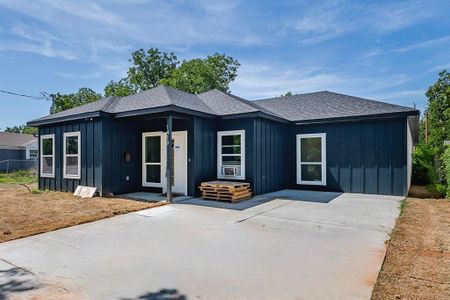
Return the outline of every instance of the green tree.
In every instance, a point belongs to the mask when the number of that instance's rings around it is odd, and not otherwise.
[[[430,145],[440,153],[442,153],[444,149],[444,140],[449,139],[450,137],[450,73],[446,70],[439,73],[439,78],[436,83],[429,87],[426,93],[428,100],[428,102],[425,114],[428,123],[429,141]]]
[[[291,92],[293,91],[290,91],[286,92],[287,93],[281,95],[281,97],[287,96],[291,96],[295,95]]]
[[[104,89],[104,95],[105,97],[116,96],[121,97],[131,95],[136,93],[136,91],[134,87],[129,83],[127,79],[120,79],[120,80],[116,82],[114,81],[110,81]]]
[[[169,86],[191,93],[201,93],[213,89],[217,89],[225,92],[229,92],[229,84],[237,77],[237,70],[240,65],[239,62],[231,57],[216,53],[215,55],[209,56],[205,59],[195,59],[184,61],[182,63],[178,68],[174,69],[168,77],[160,80],[159,83]]]
[[[80,88],[77,93],[65,94],[61,94],[59,93],[51,95],[52,100],[52,104],[50,109],[50,113],[52,114],[56,113],[72,108],[88,103],[96,101],[100,99],[101,95],[89,88]]]
[[[129,68],[126,80],[133,88],[136,92],[150,89],[156,87],[161,79],[168,77],[171,72],[176,68],[179,63],[174,53],[168,53],[159,51],[157,48],[151,48],[145,52],[142,48],[133,52],[130,61],[133,65]]]
[[[20,126],[6,127],[5,132],[9,132],[25,134],[29,134],[33,135],[37,134],[37,128],[35,127],[29,127],[25,125],[18,125]]]

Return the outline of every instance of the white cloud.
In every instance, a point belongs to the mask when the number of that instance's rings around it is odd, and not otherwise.
[[[305,66],[286,66],[254,61],[243,62],[237,79],[229,86],[233,93],[248,99],[258,99],[275,97],[290,91],[294,93],[304,93],[325,90],[380,100],[387,99],[385,90],[395,90],[397,94],[391,93],[389,98],[397,100],[410,95],[405,92],[401,92],[402,85],[410,81],[412,78],[404,74],[375,74],[367,75],[346,71],[337,71],[318,65],[317,67]]]

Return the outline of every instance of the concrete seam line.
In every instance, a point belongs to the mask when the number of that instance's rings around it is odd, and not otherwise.
[[[0,258],[0,260],[14,267],[22,270],[26,272],[27,273],[34,275],[36,275],[33,272],[24,267],[21,267],[10,262],[2,258]]]

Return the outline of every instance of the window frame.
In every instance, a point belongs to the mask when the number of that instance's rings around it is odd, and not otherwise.
[[[81,177],[81,133],[80,131],[76,131],[74,132],[65,132],[63,135],[63,178],[66,179],[80,179]],[[66,166],[67,163],[66,158],[69,157],[78,157],[78,175],[66,174]],[[69,137],[74,137],[72,136],[76,136],[78,141],[78,149],[77,154],[67,154],[66,151],[66,139]]]
[[[40,175],[41,177],[50,178],[54,178],[55,176],[55,134],[46,134],[44,135],[40,135],[40,152],[39,156],[40,162]],[[46,139],[51,139],[52,141],[52,155],[44,155],[43,146],[43,140]],[[43,170],[43,162],[45,157],[51,157],[52,159],[52,173],[44,173]]]
[[[234,179],[245,180],[245,130],[232,130],[228,131],[218,131],[217,134],[217,179]],[[222,156],[240,156],[241,160],[241,176],[232,176],[222,175],[221,171],[222,169]],[[222,136],[232,136],[235,135],[241,135],[241,154],[222,154]]]
[[[165,160],[166,160],[164,152],[167,141],[165,132],[160,131],[158,132],[143,132],[142,135],[142,167],[141,165],[142,171],[142,186],[147,187],[155,187],[162,188],[165,180]],[[160,137],[160,163],[146,163],[146,147],[145,143],[147,137],[154,137],[156,136]],[[154,182],[146,182],[146,165],[160,165],[160,183]]]
[[[29,158],[27,159],[37,160],[39,157],[39,151],[36,149],[30,149],[28,150],[28,154]],[[35,155],[33,158],[32,155],[32,151],[36,151],[34,152],[33,153],[35,153]]]
[[[326,169],[326,133],[315,133],[311,134],[297,134],[296,139],[296,144],[297,152],[296,150],[297,164],[297,170],[296,174],[297,180],[297,184],[306,185],[315,185],[326,186],[326,176],[327,178]],[[301,140],[306,138],[321,138],[321,162],[301,162]],[[321,165],[321,172],[322,176],[321,181],[316,181],[302,180],[301,175],[301,169],[302,165]]]

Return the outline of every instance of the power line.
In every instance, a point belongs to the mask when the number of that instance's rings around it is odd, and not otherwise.
[[[50,95],[46,92],[43,91],[39,93],[39,96],[35,96],[23,94],[13,92],[0,89],[0,93],[9,94],[9,95],[18,96],[29,98],[36,100],[47,100],[47,101],[51,100],[51,95]]]

